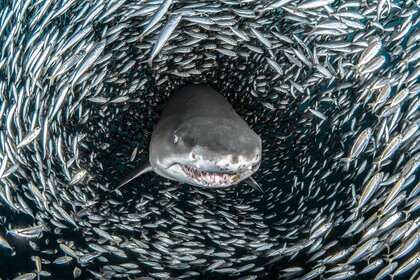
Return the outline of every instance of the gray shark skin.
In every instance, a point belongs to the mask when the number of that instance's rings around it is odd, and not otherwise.
[[[200,85],[189,85],[176,91],[161,114],[159,121],[153,131],[149,147],[149,162],[144,162],[125,177],[117,184],[117,189],[143,174],[152,171],[163,177],[198,187],[213,188],[229,187],[243,181],[262,193],[262,190],[251,176],[258,170],[261,162],[262,146],[260,138],[233,109],[220,93],[208,87]]]

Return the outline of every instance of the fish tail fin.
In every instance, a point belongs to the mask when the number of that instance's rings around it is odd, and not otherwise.
[[[379,228],[380,222],[382,217],[382,213],[379,213],[378,218],[377,216],[376,228]]]
[[[375,169],[377,167],[379,171],[380,169],[380,164],[379,160],[375,160],[373,163]]]
[[[258,17],[261,17],[264,13],[264,9],[260,9],[256,11],[258,12],[257,13]]]
[[[392,260],[391,255],[388,255],[383,259],[389,263],[392,263],[393,259]]]
[[[403,119],[405,120],[401,120],[409,125],[413,124],[413,121],[412,121],[408,119]]]
[[[372,103],[368,103],[366,104],[372,108],[372,112],[375,113],[376,112],[376,108],[377,106],[375,102],[370,102]]]
[[[348,158],[340,158],[340,161],[344,162],[348,162],[351,160]]]
[[[348,171],[350,166],[351,159],[349,158],[341,158],[340,161],[344,163],[346,167],[346,171]]]
[[[356,214],[356,218],[359,218],[361,214],[360,213],[360,208],[361,207],[357,206],[349,211],[352,213],[355,213]]]
[[[378,219],[382,217],[384,213],[385,207],[385,205],[383,205],[381,209],[379,211],[378,215]]]
[[[53,85],[55,81],[56,76],[55,75],[51,75],[53,76],[49,76],[45,78],[48,79],[50,83],[50,85]]]
[[[401,10],[401,6],[400,8],[399,6],[395,4],[390,2],[390,7],[387,8],[395,8]]]
[[[355,67],[356,73],[360,75],[361,77],[362,75],[363,69],[364,67],[362,66],[364,65],[359,63],[355,65]]]
[[[390,250],[390,246],[391,246],[389,242],[385,242],[385,246],[387,249],[387,253],[389,256]]]

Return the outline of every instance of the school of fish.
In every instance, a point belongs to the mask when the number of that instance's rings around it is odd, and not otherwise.
[[[418,1],[259,0],[190,1],[186,0],[26,0],[0,0],[0,279],[7,279],[277,279],[418,279],[420,275],[419,225],[420,187],[417,170],[420,162],[419,140],[420,6]],[[151,133],[170,94],[184,84],[206,84],[218,90],[263,140],[262,166],[254,176],[264,190],[264,195],[240,183],[237,187],[209,190],[180,184],[158,176],[146,175],[113,192],[111,187],[121,176],[146,158]]]

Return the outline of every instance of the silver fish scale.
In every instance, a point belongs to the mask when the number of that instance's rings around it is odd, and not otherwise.
[[[0,271],[0,278],[35,279],[34,266],[14,266],[16,262],[28,263],[35,260],[39,276],[59,279],[76,277],[109,279],[135,277],[194,279],[315,279],[353,279],[362,272],[365,279],[394,274],[395,279],[416,279],[415,258],[418,254],[418,181],[416,177],[418,144],[418,79],[419,65],[417,24],[420,19],[415,1],[341,1],[319,0],[289,1],[285,0],[161,1],[98,0],[38,1],[7,0],[0,3],[0,233],[1,265],[10,269]],[[115,193],[111,192],[113,183],[145,158],[152,130],[169,95],[180,86],[191,83],[206,83],[223,94],[236,110],[262,138],[264,158],[256,178],[265,192],[264,196],[242,185],[233,188],[213,190],[184,186],[150,175],[143,176]],[[361,209],[357,209],[366,183],[380,171],[384,175]],[[367,130],[371,132],[361,152],[353,155],[358,135]],[[404,192],[390,196],[394,180],[405,181]],[[29,244],[32,251],[21,252],[22,244]],[[394,147],[392,139],[401,139]]]

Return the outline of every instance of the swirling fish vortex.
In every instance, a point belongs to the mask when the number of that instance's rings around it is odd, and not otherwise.
[[[419,184],[416,173],[419,162],[419,29],[419,4],[413,1],[386,1],[276,0],[272,1],[236,0],[209,1],[161,0],[153,1],[0,0],[0,243],[0,268],[4,278],[33,279],[37,277],[59,279],[74,277],[108,279],[139,277],[189,279],[331,279],[372,278],[417,279],[419,271]],[[255,177],[266,193],[261,194],[243,184],[230,188],[213,190],[191,187],[148,174],[114,192],[112,186],[124,174],[146,158],[151,133],[168,98],[180,86],[195,83],[206,84],[220,91],[263,140],[263,162]]]

